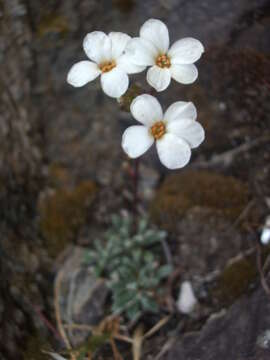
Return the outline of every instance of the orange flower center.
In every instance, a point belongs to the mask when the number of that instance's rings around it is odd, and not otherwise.
[[[156,65],[160,67],[161,68],[169,68],[171,65],[170,57],[168,55],[164,54],[160,55],[156,58]]]
[[[155,140],[157,140],[163,137],[163,136],[166,132],[166,127],[164,122],[162,121],[157,121],[150,129],[151,133]]]
[[[99,67],[102,72],[103,73],[105,73],[111,71],[115,66],[116,68],[116,63],[113,59],[112,61],[105,62],[99,65]]]

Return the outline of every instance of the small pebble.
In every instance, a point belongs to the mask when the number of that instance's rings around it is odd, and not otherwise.
[[[195,296],[193,291],[192,284],[188,281],[184,281],[181,285],[180,291],[177,303],[177,308],[181,313],[185,314],[189,314],[194,310],[196,303],[197,305],[197,300]]]
[[[266,219],[264,227],[263,227],[260,240],[263,245],[265,245],[269,244],[270,240],[270,217],[269,215]]]

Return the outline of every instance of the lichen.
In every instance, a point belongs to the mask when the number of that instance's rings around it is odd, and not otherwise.
[[[50,256],[55,256],[63,249],[67,242],[71,241],[77,233],[81,225],[83,225],[87,218],[87,210],[93,201],[97,191],[97,185],[91,181],[84,181],[72,190],[64,189],[56,190],[53,194],[46,197],[39,205],[40,219],[40,228],[43,235],[46,240],[47,249]]]
[[[250,291],[258,278],[258,271],[256,257],[256,252],[252,252],[252,253],[244,257],[240,258],[227,266],[223,271],[219,277],[214,287],[210,292],[212,297],[219,306],[227,306],[231,305],[234,301],[242,295]],[[267,255],[269,255],[270,251],[269,247],[264,248],[262,255],[262,264],[266,259]]]
[[[65,17],[54,14],[48,14],[44,16],[43,16],[38,26],[38,35],[41,37],[45,36],[51,33],[54,33],[59,34],[63,36],[66,35],[69,30],[69,27],[67,19]]]
[[[207,209],[214,213],[218,216],[222,216],[230,221],[234,222],[246,207],[250,200],[250,195],[248,187],[245,183],[230,176],[221,175],[213,172],[188,170],[180,174],[174,174],[167,177],[157,193],[150,207],[150,211],[152,220],[162,227],[170,231],[174,231],[178,222],[191,208],[198,207]]]

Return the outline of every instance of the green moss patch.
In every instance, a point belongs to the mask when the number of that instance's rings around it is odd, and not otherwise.
[[[234,178],[207,171],[196,171],[190,170],[188,171],[168,176],[158,191],[150,207],[150,211],[152,219],[163,228],[170,231],[174,231],[179,220],[187,213],[189,209],[196,207],[206,208],[218,216],[221,216],[233,222],[236,220],[245,208],[250,200],[250,194],[247,184]]]
[[[62,189],[55,192],[42,201],[39,207],[40,215],[40,225],[41,231],[47,242],[47,248],[50,256],[55,256],[63,249],[67,242],[71,241],[74,237],[79,229],[85,222],[87,218],[87,210],[92,203],[96,194],[97,190],[96,184],[90,181],[84,181],[72,190]]]
[[[224,270],[221,275],[218,279],[215,286],[211,291],[211,295],[215,302],[222,306],[228,306],[232,304],[237,298],[251,290],[252,287],[255,283],[259,276],[258,272],[256,256],[256,250],[249,255],[239,259],[228,265]],[[264,248],[262,255],[262,263],[264,263],[266,259],[270,252],[270,248]]]
[[[48,14],[44,16],[43,16],[38,26],[37,32],[40,37],[43,37],[51,33],[63,35],[63,36],[67,34],[69,30],[68,20],[65,17],[54,14]]]

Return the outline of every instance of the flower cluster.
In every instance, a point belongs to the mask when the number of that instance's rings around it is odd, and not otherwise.
[[[128,75],[139,73],[150,67],[147,71],[147,82],[158,92],[165,90],[169,86],[172,77],[175,81],[184,84],[191,84],[198,78],[198,70],[194,64],[201,56],[204,50],[203,46],[200,41],[192,38],[181,39],[170,45],[168,27],[158,19],[150,19],[141,26],[139,37],[132,38],[126,34],[119,32],[112,32],[107,35],[99,30],[87,34],[83,42],[84,51],[90,60],[81,61],[72,66],[67,77],[67,82],[76,87],[80,87],[95,79],[100,75],[101,79],[101,86],[105,94],[114,98],[118,98],[125,94],[129,85]],[[142,124],[129,127],[123,134],[122,143],[123,150],[132,158],[136,158],[142,155],[155,142],[161,163],[170,169],[181,168],[189,162],[192,148],[198,147],[204,139],[204,131],[202,127],[196,120],[197,115],[195,106],[189,102],[177,102],[171,105],[164,114],[158,100],[150,95],[144,94],[135,98],[131,104],[130,110],[134,118]]]

